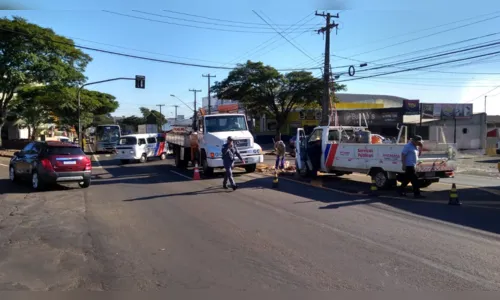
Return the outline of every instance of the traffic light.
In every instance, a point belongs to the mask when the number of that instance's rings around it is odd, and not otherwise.
[[[145,76],[140,75],[136,75],[135,78],[135,86],[136,88],[145,89]]]

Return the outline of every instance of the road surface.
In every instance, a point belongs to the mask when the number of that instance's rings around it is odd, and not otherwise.
[[[95,164],[93,185],[87,190],[69,186],[42,193],[32,192],[28,186],[9,184],[5,159],[0,162],[0,290],[67,290],[71,289],[102,290],[217,289],[222,291],[285,290],[291,289],[322,290],[454,290],[500,290],[500,227],[497,210],[471,206],[451,207],[438,201],[418,201],[357,195],[340,190],[314,187],[306,183],[280,178],[278,190],[271,189],[272,179],[256,174],[236,176],[241,188],[233,192],[221,189],[221,178],[191,181],[192,170],[181,171],[171,166],[171,160],[136,164],[120,165],[110,157],[100,156]]]

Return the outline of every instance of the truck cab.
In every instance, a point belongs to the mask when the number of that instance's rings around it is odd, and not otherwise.
[[[263,159],[262,148],[258,144],[254,142],[254,138],[248,128],[248,123],[244,114],[239,114],[232,113],[228,114],[222,114],[202,115],[198,123],[198,141],[201,157],[201,164],[203,172],[208,175],[212,174],[215,168],[223,168],[222,155],[222,147],[226,142],[228,137],[231,136],[244,161],[236,160],[235,165],[243,167],[248,172],[254,172],[258,163],[262,163]]]

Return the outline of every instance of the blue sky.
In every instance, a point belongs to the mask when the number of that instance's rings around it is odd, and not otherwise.
[[[146,1],[131,6],[130,1],[108,1],[105,6],[98,6],[98,1],[42,1],[22,1],[21,8],[33,10],[13,10],[0,12],[2,16],[21,16],[36,24],[54,29],[57,33],[72,38],[79,45],[166,60],[228,67],[247,60],[260,60],[277,68],[317,67],[321,64],[324,51],[324,38],[311,30],[324,24],[324,19],[313,16],[315,9],[329,8],[332,13],[340,12],[338,35],[332,35],[332,67],[359,64],[358,60],[367,62],[369,68],[461,47],[500,39],[500,34],[458,45],[395,57],[403,54],[493,33],[500,32],[500,17],[482,21],[500,15],[500,5],[493,1],[475,1],[474,7],[464,0],[453,1],[453,7],[467,7],[462,10],[450,10],[444,2],[440,4],[424,1],[415,8],[398,1],[385,0],[376,6],[362,1],[329,4],[320,1],[296,2],[281,0],[267,1],[171,1],[163,7],[161,1]],[[180,105],[178,114],[188,114],[188,108],[170,95],[171,93],[192,105],[193,95],[188,89],[201,89],[200,98],[207,94],[207,81],[201,74],[216,74],[216,80],[224,79],[228,71],[199,68],[139,60],[90,51],[85,51],[94,57],[86,72],[89,82],[116,77],[132,77],[137,74],[146,75],[146,90],[135,89],[133,82],[121,81],[92,86],[93,89],[115,95],[121,104],[115,116],[139,114],[138,107],[155,108],[155,104],[165,104],[166,116],[172,116],[174,105]],[[409,72],[347,82],[348,92],[393,95],[429,102],[473,102],[475,112],[484,111],[484,94],[500,85],[500,57],[494,56],[458,67],[458,63],[431,68],[427,71]],[[298,50],[268,26],[225,22],[223,26],[204,24],[221,22],[165,12],[165,9],[185,13],[240,22],[264,23],[252,10],[276,24],[287,27],[293,24],[301,24],[283,35],[304,51]],[[488,114],[500,114],[500,88],[488,94]],[[498,46],[445,58],[441,61],[499,51]],[[170,22],[237,31],[255,31],[259,33],[219,31],[161,23]],[[364,72],[358,69],[358,76],[401,70],[387,67],[381,70]],[[103,12],[102,9],[149,19],[143,20]],[[412,66],[440,62],[434,60],[421,62]],[[445,26],[437,26],[465,19],[469,20]],[[431,34],[435,35],[408,42],[402,42]],[[193,20],[189,22],[167,18],[169,17]],[[470,73],[499,73],[482,75]],[[349,79],[346,74],[338,80]],[[335,69],[343,73],[347,68]],[[469,26],[464,25],[474,22],[480,22]]]

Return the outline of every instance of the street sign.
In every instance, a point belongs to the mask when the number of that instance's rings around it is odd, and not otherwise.
[[[145,76],[140,75],[136,75],[135,78],[135,86],[136,88],[145,89]]]

